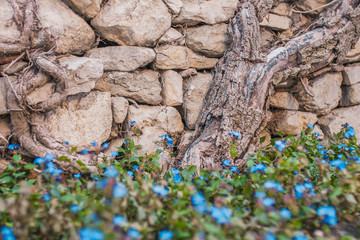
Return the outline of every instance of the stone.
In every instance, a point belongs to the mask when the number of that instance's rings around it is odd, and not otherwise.
[[[276,39],[277,37],[274,33],[263,27],[262,27],[260,32],[261,36],[261,37],[259,42],[261,47],[265,47],[266,48],[270,46]]]
[[[155,67],[161,69],[167,70],[174,69],[187,69],[188,67],[188,49],[185,47],[181,46],[165,45],[164,45],[159,47],[155,50],[156,54]]]
[[[263,148],[267,147],[270,143],[271,145],[271,134],[269,130],[267,129],[265,129],[261,134],[260,132],[259,139],[263,139],[263,142],[260,142],[260,146],[259,147],[260,149]]]
[[[72,76],[71,81],[67,82],[67,86],[66,90],[69,95],[73,95],[79,93],[85,92],[90,92],[95,86],[97,80],[103,75],[104,69],[103,63],[100,59],[96,59],[84,57],[68,56],[70,57],[64,57],[59,59],[60,64],[65,67],[66,67],[70,75]]]
[[[4,116],[0,118],[0,145],[3,145],[7,143],[7,139],[11,132],[11,124],[10,117],[8,116]]]
[[[118,152],[118,147],[121,147],[123,144],[125,140],[125,139],[120,138],[116,138],[116,139],[111,140],[109,144],[109,148],[104,151],[104,155],[107,156],[112,156],[111,152]]]
[[[89,19],[93,18],[99,13],[101,8],[102,0],[62,0],[66,3],[75,11],[80,14],[85,16],[85,17]]]
[[[123,122],[125,119],[127,115],[129,104],[129,103],[125,98],[121,97],[113,97],[111,98],[112,104],[113,118],[115,122],[119,124]]]
[[[183,102],[183,78],[176,72],[172,70],[168,70],[168,71],[163,72],[161,76],[163,86],[162,95],[163,99],[162,104],[168,106],[178,106],[182,104]]]
[[[181,9],[179,16],[175,17],[173,20],[173,24],[182,24],[186,23],[187,25],[192,26],[196,25],[200,23],[204,23],[212,25],[228,21],[230,18],[234,16],[235,11],[237,8],[238,0],[225,0],[227,1],[221,0],[182,0],[183,6]]]
[[[342,89],[342,98],[340,102],[340,106],[350,106],[360,104],[360,83],[355,84],[350,86],[343,86]]]
[[[272,121],[269,123],[269,127],[272,134],[276,135],[279,131],[285,134],[290,134],[297,135],[301,134],[302,130],[302,129],[307,128],[307,125],[310,124],[314,125],[317,121],[317,118],[315,114],[307,112],[294,111],[288,110],[281,110],[279,111],[278,111],[273,114]]]
[[[319,124],[315,124],[313,129],[312,132],[315,133],[319,134],[320,135],[316,137],[318,138],[316,139],[323,140],[325,136],[322,130],[321,129],[320,125]]]
[[[14,63],[6,72],[6,74],[10,75],[14,74],[19,71],[20,71],[26,67],[27,65],[28,67],[28,63],[23,61],[18,61]],[[7,68],[11,63],[3,65],[0,65],[0,72],[1,72]]]
[[[270,96],[269,103],[271,107],[288,110],[298,110],[299,108],[299,104],[295,97],[290,93],[288,92],[284,92],[277,91],[274,95]]]
[[[344,67],[344,71],[342,72],[343,76],[343,85],[352,85],[360,82],[360,63],[353,63],[355,64],[351,64]]]
[[[91,27],[80,17],[76,14],[70,9],[61,1],[57,0],[37,0],[38,8],[38,16],[40,20],[41,26],[49,31],[55,36],[55,40],[56,46],[55,52],[60,53],[64,53],[81,54],[85,52],[91,48],[95,41],[95,34]]]
[[[188,54],[188,58],[189,68],[194,68],[199,70],[204,69],[210,69],[214,68],[219,59],[215,58],[209,58],[202,55],[196,53],[190,49],[189,48]]]
[[[272,14],[271,13],[269,14],[263,18],[263,20],[260,24],[260,26],[268,27],[275,30],[281,30],[283,31],[289,29],[291,26],[292,21],[289,17]]]
[[[26,98],[27,103],[31,105],[34,105],[43,102],[47,101],[55,91],[55,89],[56,85],[53,83],[47,83],[41,87],[38,88],[33,90]]]
[[[275,14],[286,16],[291,16],[292,14],[291,6],[287,3],[282,2],[280,3],[275,7],[271,9],[271,12]]]
[[[164,0],[165,4],[166,4],[173,14],[177,15],[179,14],[181,9],[183,6],[183,4],[181,0]]]
[[[104,71],[133,71],[141,67],[145,66],[154,61],[155,57],[155,52],[150,48],[137,47],[125,46],[111,46],[109,47],[90,49],[85,56],[90,58],[94,58],[102,60],[104,67]]]
[[[109,0],[103,7],[98,15],[92,19],[91,24],[101,36],[120,45],[141,46],[153,46],[158,39],[171,27],[171,15],[168,10],[168,9],[162,0]]]
[[[345,62],[355,62],[360,61],[360,37],[359,39],[355,44],[353,48],[347,53],[345,58]]]
[[[174,146],[178,140],[178,139],[184,128],[179,112],[173,107],[165,106],[151,106],[141,105],[137,107],[132,104],[129,108],[128,117],[128,121],[135,121],[135,127],[143,133],[139,136],[133,136],[135,144],[142,146],[142,151],[149,154],[153,153],[158,149],[164,148],[162,144],[158,141],[162,140],[158,137],[167,133],[174,141]]]
[[[183,36],[180,32],[173,28],[170,28],[159,40],[159,44],[166,44],[178,42]]]
[[[0,43],[11,44],[16,42],[20,37],[21,33],[17,27],[13,19],[13,14],[14,14],[13,10],[9,1],[0,1],[0,13],[1,11],[0,18],[0,30],[1,28],[0,35]],[[0,52],[0,54],[4,53],[6,54],[7,52],[5,47],[4,49],[1,49],[5,52]]]
[[[0,115],[3,115],[8,113],[7,106],[7,88],[8,90],[6,80],[3,76],[1,79],[0,77]]]
[[[199,73],[197,76],[191,77],[185,82],[184,91],[184,101],[183,105],[184,117],[186,124],[190,130],[195,130],[195,124],[202,107],[204,99],[208,91],[209,86],[213,78],[212,74],[208,73]]]
[[[86,148],[90,148],[92,142],[103,143],[108,139],[111,131],[112,124],[112,120],[111,98],[110,93],[94,91],[88,94],[87,96],[83,97],[76,95],[68,99],[66,106],[60,106],[53,111],[47,113],[44,124],[55,139],[60,142],[64,142],[68,141],[70,146],[76,146],[80,149]]]
[[[355,106],[335,109],[328,114],[324,116],[320,117],[318,123],[320,124],[321,128],[326,136],[334,140],[333,133],[338,133],[341,129],[343,124],[347,123],[354,128],[354,129],[356,133],[360,133],[360,105]]]
[[[304,0],[300,1],[297,1],[296,3],[297,7],[298,7],[303,10],[307,11],[312,10],[316,8],[320,7],[330,2],[332,0]],[[324,9],[320,9],[315,11],[312,13],[316,14],[323,10]]]
[[[222,24],[211,25],[206,25],[194,28],[187,29],[186,39],[186,43],[189,48],[195,51],[203,54],[208,57],[221,57],[230,43],[230,39],[227,30],[227,24],[221,23]]]
[[[132,73],[126,72],[119,72],[115,71],[111,72],[106,72],[101,79],[98,80],[96,84],[96,89],[105,92],[110,92],[112,96],[119,96],[133,99],[139,102],[154,105],[160,104],[162,100],[161,93],[161,85],[159,81],[160,73],[150,70],[143,70]]]
[[[337,72],[329,72],[325,74],[314,79],[309,83],[314,93],[314,97],[310,96],[303,88],[296,96],[299,103],[301,109],[314,113],[318,115],[325,115],[338,106],[341,99],[341,88],[342,78],[341,73]]]

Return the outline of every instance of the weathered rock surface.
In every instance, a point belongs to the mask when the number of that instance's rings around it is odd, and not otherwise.
[[[168,70],[168,71],[163,72],[161,76],[163,86],[162,95],[163,99],[162,104],[168,106],[178,106],[182,104],[183,102],[183,78],[176,72],[172,70]]]
[[[238,2],[237,0],[225,0],[227,1],[221,0],[183,0],[183,8],[182,6],[179,16],[172,20],[174,24],[181,24],[186,23],[190,26],[196,25],[201,22],[204,23],[213,25],[213,24],[225,22],[234,15]]]
[[[164,0],[165,3],[169,8],[173,14],[178,15],[180,13],[181,9],[183,6],[183,4],[181,0]]]
[[[125,98],[121,97],[113,97],[111,98],[112,104],[113,118],[115,122],[119,124],[123,122],[125,119],[126,118],[129,106],[129,103]]]
[[[211,57],[221,57],[224,53],[230,42],[229,36],[227,32],[227,24],[223,23],[221,24],[217,24],[212,26],[206,25],[195,28],[191,28],[187,30],[186,39],[186,43],[188,47],[195,51],[202,53],[206,56]]]
[[[71,57],[64,57],[59,59],[59,61],[62,66],[66,67],[69,73],[72,77],[71,81],[67,83],[67,88],[66,90],[69,95],[72,95],[83,92],[90,92],[95,86],[96,82],[103,74],[103,64],[100,59],[96,59],[84,57],[69,56]]]
[[[360,82],[360,63],[353,63],[355,64],[351,64],[344,67],[343,76],[343,85],[352,85]]]
[[[7,108],[7,102],[6,98],[7,90],[7,85],[6,81],[4,77],[0,78],[0,115],[6,114],[8,113]]]
[[[142,151],[146,151],[149,153],[154,153],[157,149],[162,147],[162,143],[157,143],[161,140],[159,136],[166,134],[173,138],[175,144],[180,136],[180,134],[184,129],[180,114],[176,109],[172,107],[158,106],[149,106],[141,105],[137,109],[133,104],[129,108],[128,117],[128,121],[135,121],[135,127],[142,132],[142,136],[134,136],[134,140],[137,144],[142,145]]]
[[[290,134],[297,135],[301,134],[301,132],[303,128],[307,128],[307,125],[310,124],[314,125],[317,121],[317,119],[316,115],[308,112],[293,111],[287,110],[282,110],[275,112],[273,115],[272,120],[269,125],[270,130],[273,134],[277,134],[278,130],[286,134]]]
[[[355,105],[360,103],[360,83],[349,86],[343,86],[342,89],[342,98],[340,104],[340,106],[350,106]]]
[[[102,37],[115,42],[121,45],[153,46],[156,41],[171,27],[171,15],[162,0],[109,0],[104,6],[96,17],[92,19],[91,23],[92,25]]]
[[[356,43],[354,47],[348,52],[345,58],[345,62],[353,62],[360,61],[360,38]]]
[[[215,58],[209,58],[202,55],[196,53],[190,49],[189,48],[188,54],[188,58],[189,68],[194,68],[199,70],[204,69],[210,69],[214,68],[219,59]]]
[[[91,142],[96,141],[97,143],[101,143],[107,140],[110,134],[112,122],[111,97],[109,93],[95,91],[89,93],[87,96],[82,98],[78,96],[72,98],[68,101],[67,106],[59,107],[55,110],[47,114],[45,121],[45,125],[55,139],[61,142],[69,141],[70,146],[76,146],[80,149],[89,147],[91,146]]]
[[[271,14],[269,14],[263,18],[263,20],[260,24],[260,26],[268,27],[275,30],[286,30],[290,28],[291,26],[292,20],[289,18],[285,16],[282,16],[269,13]]]
[[[288,92],[275,92],[275,94],[270,97],[269,102],[270,106],[276,108],[288,110],[298,110],[299,108],[299,104],[295,97],[290,93]]]
[[[292,15],[292,13],[291,7],[288,3],[282,2],[280,3],[275,7],[271,9],[271,12],[279,15],[290,16]]]
[[[55,91],[55,87],[56,87],[55,83],[46,83],[45,85],[36,89],[29,94],[26,98],[27,103],[31,105],[34,105],[43,102],[47,101]]]
[[[18,29],[13,19],[13,15],[14,13],[10,3],[7,1],[0,1],[0,31],[0,43],[15,43],[19,38],[21,34],[21,33]],[[4,53],[6,53],[7,52],[6,49],[2,49],[5,51]],[[1,55],[2,53],[4,52],[0,52]]]
[[[300,108],[318,115],[323,115],[329,113],[333,109],[337,107],[341,98],[341,88],[342,78],[341,73],[337,72],[332,73],[327,73],[323,75],[312,80],[309,85],[313,88],[314,97],[310,96],[303,88],[296,96],[300,104]]]
[[[183,36],[180,32],[173,28],[170,28],[159,40],[159,44],[166,44],[178,42]]]
[[[326,136],[330,138],[334,137],[333,136],[333,133],[338,133],[341,129],[341,125],[347,123],[351,126],[353,126],[356,133],[360,133],[360,106],[358,105],[359,106],[355,106],[343,108],[339,108],[332,111],[328,114],[322,117],[320,117],[318,123],[320,124],[321,128]]]
[[[85,17],[90,19],[93,18],[100,12],[102,0],[62,0],[66,3],[73,9],[78,13],[85,16]]]
[[[13,64],[10,68],[6,70],[6,74],[11,75],[25,68],[28,64],[28,63],[23,61],[19,61],[14,63]],[[0,72],[4,71],[11,63],[3,65],[0,65]]]
[[[2,145],[6,143],[5,138],[7,141],[7,137],[10,135],[11,131],[10,124],[10,118],[8,116],[4,116],[0,118],[0,144]]]
[[[184,89],[184,100],[183,107],[185,122],[189,129],[195,129],[195,124],[202,107],[204,99],[207,93],[210,82],[211,83],[213,76],[209,72],[204,74],[199,74],[196,76],[190,78],[185,82]]]
[[[100,90],[104,92],[110,92],[114,96],[118,96],[131,98],[142,103],[146,103],[151,105],[155,105],[160,104],[162,100],[161,93],[161,86],[159,81],[160,73],[150,70],[144,70],[136,72],[133,73],[112,71],[114,72],[106,72],[101,79],[98,80],[96,84],[96,89]]]
[[[108,47],[92,49],[86,53],[85,57],[100,59],[103,63],[105,71],[133,71],[150,63],[155,59],[155,52],[150,48],[137,47],[125,46],[112,46]]]
[[[297,1],[296,5],[303,10],[309,11],[307,10],[312,10],[319,7],[324,5],[330,2],[332,0],[300,0],[302,1]],[[318,9],[320,10],[314,11],[314,15],[315,14],[322,10],[323,9]]]

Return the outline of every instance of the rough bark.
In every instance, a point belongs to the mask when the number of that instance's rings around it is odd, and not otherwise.
[[[186,165],[195,165],[199,168],[214,169],[220,169],[222,160],[231,159],[230,150],[232,138],[228,134],[233,130],[241,132],[242,138],[235,141],[238,156],[231,163],[242,168],[248,155],[254,152],[258,144],[258,136],[262,131],[269,120],[267,113],[267,100],[270,87],[274,80],[278,82],[291,76],[301,80],[322,69],[331,66],[341,64],[346,53],[357,40],[360,33],[360,8],[358,0],[350,0],[338,1],[323,10],[307,32],[296,37],[268,52],[260,52],[259,41],[260,35],[259,22],[271,7],[272,1],[251,0],[253,1],[241,1],[238,11],[229,24],[229,31],[232,41],[231,46],[217,64],[214,77],[196,125],[192,143],[187,145],[183,144],[179,150],[178,159],[182,159],[182,163]]]

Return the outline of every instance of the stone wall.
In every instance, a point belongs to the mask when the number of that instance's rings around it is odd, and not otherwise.
[[[227,30],[227,21],[233,16],[239,0],[109,0],[105,3],[101,0],[37,0],[40,24],[55,36],[57,59],[73,76],[73,81],[67,84],[70,95],[65,104],[47,114],[44,124],[58,141],[65,142],[82,149],[90,147],[93,141],[100,143],[109,141],[117,147],[125,137],[131,121],[135,121],[135,127],[143,133],[134,137],[136,142],[144,146],[144,150],[153,151],[159,147],[159,136],[167,133],[173,138],[176,146],[182,134],[194,130],[196,120],[211,81],[214,66],[229,45]],[[344,68],[336,72],[331,71],[313,78],[305,88],[299,83],[300,79],[286,79],[275,83],[270,102],[273,119],[268,128],[268,133],[276,135],[278,131],[298,135],[307,124],[314,124],[317,131],[328,136],[339,129],[341,124],[347,122],[360,132],[360,119],[356,116],[360,109],[360,51],[360,40],[347,55]],[[322,0],[305,0],[301,1],[276,1],[270,14],[266,16],[261,24],[262,32],[262,48],[270,48],[279,41],[285,41],[310,24],[316,12],[311,15],[305,15],[293,12],[292,8],[307,10],[316,8],[330,1]],[[8,1],[0,1],[0,43],[13,43],[19,38],[20,32],[14,21],[14,12]],[[0,83],[0,132],[6,140],[11,136],[11,131],[5,95],[9,87],[2,77]],[[43,85],[25,99],[31,105],[47,100],[54,92],[54,83],[50,76],[43,75]],[[7,72],[15,78],[17,72],[27,66],[27,62],[19,61]],[[0,65],[0,71],[8,65]],[[6,50],[0,56],[6,56]]]

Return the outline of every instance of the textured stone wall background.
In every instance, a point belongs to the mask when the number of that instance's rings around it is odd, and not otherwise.
[[[212,77],[212,71],[217,61],[224,53],[229,43],[227,32],[227,21],[233,16],[239,0],[109,0],[105,2],[101,0],[37,0],[39,13],[40,24],[52,32],[56,39],[56,51],[58,62],[74,75],[72,81],[68,83],[70,96],[64,104],[48,114],[44,124],[58,141],[69,142],[71,146],[77,146],[81,149],[90,147],[93,141],[100,143],[110,140],[110,146],[118,147],[123,139],[127,137],[125,130],[129,128],[129,122],[133,121],[142,134],[135,137],[136,143],[144,146],[143,150],[152,152],[160,146],[157,142],[160,136],[167,133],[174,139],[175,145],[195,127],[195,123]],[[274,115],[265,135],[275,134],[279,131],[289,134],[298,135],[307,124],[313,124],[322,137],[329,136],[340,129],[342,123],[348,122],[356,131],[360,131],[360,52],[360,40],[347,55],[344,69],[340,71],[330,71],[308,80],[313,97],[299,84],[299,79],[286,79],[275,83],[270,100],[270,109]],[[276,1],[271,12],[261,23],[263,48],[270,48],[278,42],[287,40],[296,32],[309,26],[316,11],[310,14],[299,14],[291,9],[311,10],[331,1],[315,0],[288,1]],[[19,38],[20,32],[13,19],[14,12],[9,2],[4,0],[0,4],[0,43],[13,43]],[[3,146],[12,135],[5,94],[9,87],[4,79],[0,77],[0,132],[3,137],[0,141]],[[51,77],[43,74],[43,86],[27,97],[28,103],[35,104],[46,100],[53,94],[55,85]],[[17,77],[15,73],[26,67],[27,62],[18,61],[8,72],[13,80]],[[8,65],[2,64],[0,70]],[[6,49],[0,55],[6,55]]]

